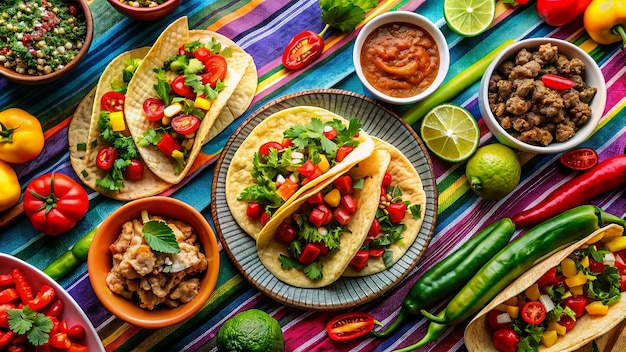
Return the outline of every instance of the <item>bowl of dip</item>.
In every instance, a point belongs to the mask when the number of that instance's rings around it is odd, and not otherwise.
[[[63,1],[52,3],[39,0],[31,0],[31,8],[21,3],[15,3],[5,6],[0,21],[0,25],[10,31],[0,33],[0,74],[13,82],[32,85],[48,83],[59,79],[75,69],[88,53],[93,37],[94,28],[92,14],[89,8],[87,0]],[[36,6],[40,8],[33,11],[32,6]],[[60,43],[53,47],[51,43]]]
[[[399,105],[412,104],[425,98],[437,89],[445,79],[449,66],[449,49],[444,35],[435,24],[425,17],[416,13],[407,11],[394,11],[377,16],[365,25],[358,34],[355,43],[353,53],[353,61],[356,72],[366,91],[376,98],[385,102]]]
[[[119,12],[130,18],[140,21],[155,21],[163,18],[172,12],[181,4],[182,0],[108,0],[109,3]]]

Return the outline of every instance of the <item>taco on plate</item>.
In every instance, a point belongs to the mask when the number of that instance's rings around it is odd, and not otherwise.
[[[254,128],[236,151],[228,168],[225,187],[227,203],[234,218],[243,230],[256,239],[262,228],[270,218],[298,197],[326,180],[336,177],[369,156],[374,148],[373,140],[367,133],[361,130],[361,126],[357,119],[348,120],[325,109],[309,106],[299,106],[280,111],[266,118]]]
[[[506,345],[511,348],[523,347],[527,350],[550,351],[573,351],[606,333],[626,318],[626,304],[624,278],[626,274],[626,241],[622,226],[611,224],[596,231],[577,243],[564,249],[545,259],[512,283],[504,290],[469,323],[465,331],[464,340],[469,351],[501,351]]]
[[[251,56],[230,40],[220,34],[206,30],[189,30],[186,16],[168,26],[155,42],[137,70],[129,85],[124,110],[129,130],[147,167],[160,178],[169,183],[179,183],[190,169],[202,146],[218,132],[210,133],[214,126],[221,130],[247,108],[255,92],[257,83],[256,70]]]
[[[336,178],[327,179],[289,204],[282,210],[274,215],[260,233],[257,240],[257,247],[259,259],[272,274],[282,281],[295,287],[308,288],[324,287],[334,282],[342,275],[351,259],[359,249],[367,234],[371,221],[378,207],[378,197],[372,196],[380,193],[380,186],[391,157],[386,150],[375,150],[370,156],[358,163],[359,172],[353,177],[349,171]]]
[[[372,137],[375,143],[375,150],[383,150],[389,153],[391,158],[383,178],[379,193],[370,195],[374,197],[380,194],[379,205],[368,231],[367,236],[359,250],[351,261],[343,276],[352,277],[365,276],[377,273],[387,269],[399,260],[411,246],[416,239],[424,218],[426,206],[426,195],[419,175],[411,163],[402,152],[390,144],[376,137]],[[356,167],[349,172],[355,177],[366,170]]]

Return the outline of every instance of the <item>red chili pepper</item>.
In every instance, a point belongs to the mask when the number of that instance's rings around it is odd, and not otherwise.
[[[536,8],[539,16],[547,23],[552,26],[562,26],[574,20],[583,13],[591,1],[592,0],[578,0],[574,1],[570,0],[537,0]]]
[[[25,273],[19,268],[14,268],[12,271],[12,275],[15,283],[15,287],[22,301],[22,302],[26,303],[33,299],[33,293],[32,288],[27,278]]]
[[[286,47],[283,53],[282,60],[283,65],[288,69],[293,70],[301,69],[317,59],[322,54],[324,47],[324,43],[322,37],[316,33],[309,30],[306,30],[293,37]]]
[[[626,155],[618,155],[607,159],[599,163],[594,167],[582,173],[571,179],[562,185],[535,206],[529,209],[523,211],[512,217],[513,222],[517,228],[534,226],[565,211],[581,204],[597,195],[626,185]]]
[[[545,74],[541,76],[542,83],[547,87],[559,91],[567,90],[572,88],[576,86],[576,82],[572,80],[558,75],[552,74]]]
[[[8,288],[0,292],[0,304],[3,304],[12,302],[19,299],[19,295],[18,291],[14,288]]]
[[[35,311],[39,311],[48,305],[55,298],[56,294],[55,288],[47,284],[43,284],[39,292],[35,298],[28,302],[28,306]]]
[[[16,334],[12,331],[11,330],[4,332],[0,331],[0,348],[4,348],[5,347],[10,343],[15,335]]]
[[[3,274],[1,275],[0,276],[0,287],[11,285],[14,283],[14,280],[11,274]]]
[[[63,309],[64,305],[62,300],[61,299],[57,299],[50,307],[47,311],[45,315],[49,317],[59,317]]]

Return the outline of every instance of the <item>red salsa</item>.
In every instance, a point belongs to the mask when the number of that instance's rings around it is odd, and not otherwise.
[[[381,26],[374,30],[365,40],[361,54],[361,63],[365,77],[370,84],[380,91],[390,96],[402,98],[416,95],[426,90],[433,82],[437,75],[440,62],[438,46],[432,36],[425,29],[409,23],[395,23]]]

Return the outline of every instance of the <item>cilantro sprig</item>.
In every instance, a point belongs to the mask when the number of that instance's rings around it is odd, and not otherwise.
[[[22,335],[26,335],[29,342],[33,345],[38,346],[47,343],[49,339],[49,334],[53,326],[51,319],[47,317],[42,313],[32,310],[28,305],[24,305],[21,309],[11,309],[7,310],[9,326],[10,329],[17,334]]]
[[[180,248],[176,239],[176,237],[173,231],[164,221],[156,220],[150,220],[147,211],[141,211],[143,223],[142,235],[152,250],[164,253],[173,254],[180,252]]]
[[[346,33],[354,31],[357,25],[363,21],[366,13],[374,8],[378,4],[378,0],[320,0],[320,6],[322,10],[321,18],[326,25],[321,34],[319,35],[321,36],[331,27],[335,28]]]

